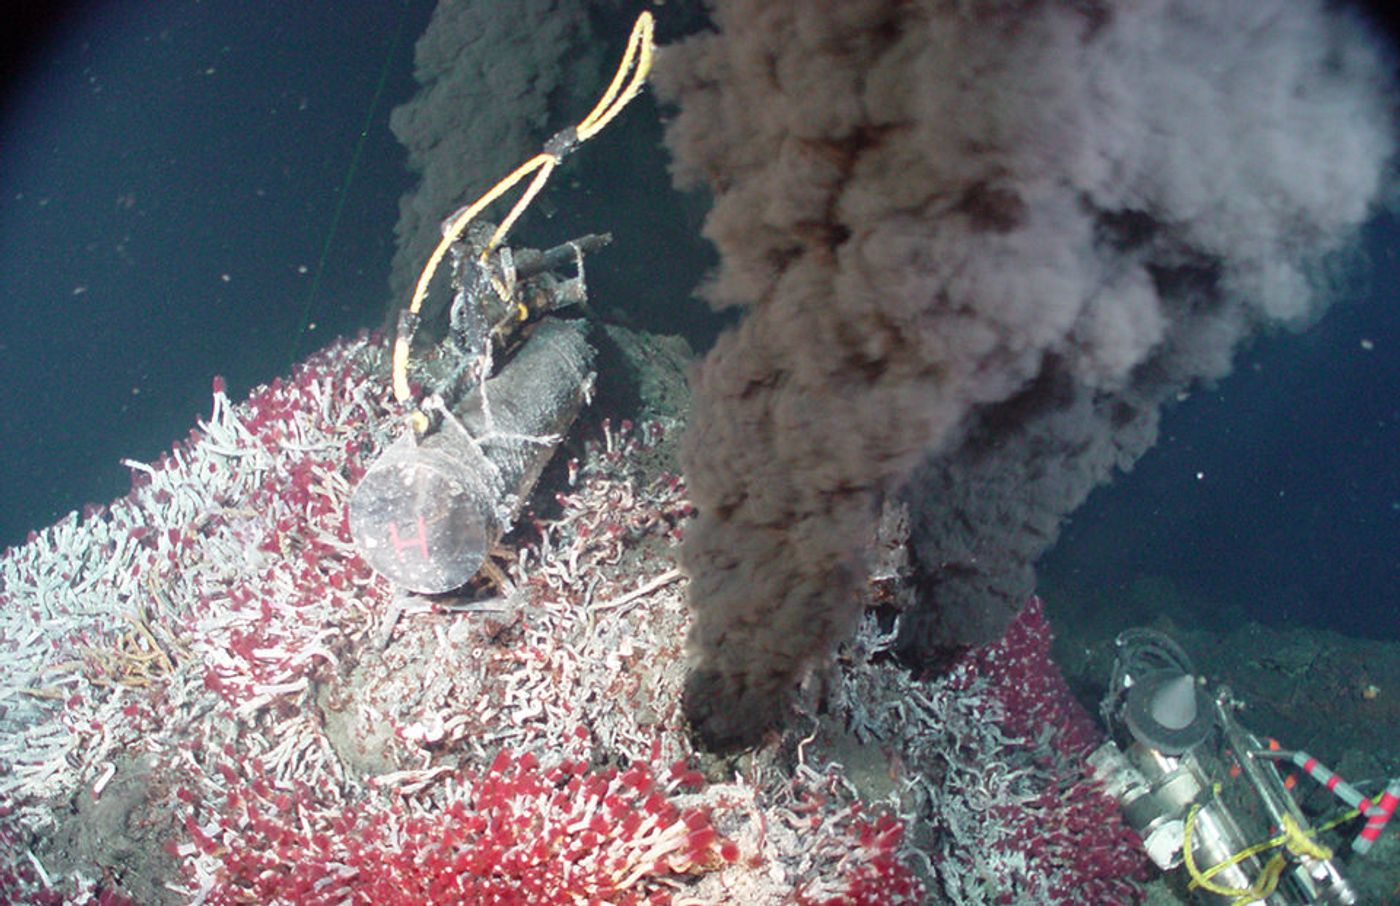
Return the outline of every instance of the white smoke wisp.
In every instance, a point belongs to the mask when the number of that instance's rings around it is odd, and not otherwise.
[[[715,200],[704,230],[722,255],[706,297],[747,311],[698,369],[684,467],[700,515],[684,546],[694,618],[686,709],[703,741],[718,750],[750,745],[783,720],[793,687],[853,628],[861,610],[866,551],[882,497],[901,489],[914,508],[914,545],[927,609],[906,626],[909,644],[927,649],[976,643],[996,634],[1029,590],[1034,560],[1089,491],[1152,444],[1160,402],[1191,382],[1225,375],[1235,345],[1266,325],[1304,323],[1325,303],[1310,275],[1351,242],[1379,199],[1394,142],[1388,60],[1363,28],[1310,0],[974,1],[966,2],[717,0],[714,31],[665,49],[659,62],[661,94],[680,110],[666,134],[680,184],[707,186]]]

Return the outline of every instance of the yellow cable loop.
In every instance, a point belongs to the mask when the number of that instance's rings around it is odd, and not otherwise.
[[[1202,805],[1192,805],[1186,820],[1183,839],[1183,860],[1191,880],[1189,886],[1202,888],[1217,895],[1233,897],[1237,906],[1265,899],[1274,892],[1287,862],[1282,852],[1274,854],[1248,888],[1234,888],[1214,883],[1210,880],[1213,876],[1255,854],[1281,846],[1294,856],[1308,856],[1321,860],[1330,859],[1333,855],[1330,849],[1309,838],[1309,832],[1303,830],[1291,815],[1284,814],[1281,834],[1245,849],[1203,872],[1196,866],[1191,845],[1195,822]]]
[[[553,149],[554,139],[546,145],[546,150],[521,165],[469,206],[458,212],[443,227],[443,237],[433,251],[419,276],[408,310],[415,315],[419,312],[431,281],[448,249],[482,211],[532,172],[539,171],[492,235],[481,255],[484,262],[540,191],[565,154],[603,129],[638,94],[648,75],[652,63],[654,22],[652,15],[644,10],[635,22],[623,57],[612,81],[592,111],[574,128],[572,138],[563,132],[561,144]],[[392,379],[395,398],[401,405],[412,396],[406,375],[412,336],[399,335],[394,344]],[[418,427],[426,423],[420,413],[415,413],[413,420]],[[630,71],[631,78],[625,89],[620,88]]]
[[[654,25],[650,12],[643,12],[634,25],[627,48],[611,83],[594,108],[576,127],[580,141],[587,140],[604,128],[638,93],[651,67],[654,48],[652,40]],[[617,96],[619,86],[634,63],[636,67],[631,82],[621,96]]]
[[[1202,806],[1198,803],[1192,806],[1185,821],[1182,850],[1184,863],[1191,879],[1190,884],[1191,888],[1200,887],[1214,894],[1236,898],[1236,902],[1246,902],[1263,880],[1272,866],[1266,868],[1261,875],[1250,888],[1234,888],[1215,883],[1209,880],[1210,874],[1221,869],[1223,865],[1232,864],[1243,856],[1238,854],[1220,865],[1214,867],[1210,873],[1203,873],[1195,863],[1192,844],[1196,820]]]

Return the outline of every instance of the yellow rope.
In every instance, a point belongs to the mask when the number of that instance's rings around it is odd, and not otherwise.
[[[443,227],[443,237],[433,251],[419,276],[408,310],[417,316],[430,283],[448,249],[482,211],[532,172],[535,176],[490,238],[480,257],[483,261],[501,241],[539,192],[563,157],[581,143],[596,135],[638,94],[647,77],[652,63],[654,20],[649,12],[643,11],[635,22],[625,52],[612,81],[594,108],[578,125],[551,138],[543,152],[521,165],[473,203],[459,211]],[[401,334],[396,338],[393,355],[393,388],[396,400],[406,402],[411,394],[407,377],[407,364],[412,337]]]
[[[580,141],[585,141],[603,129],[638,93],[650,70],[654,48],[652,40],[654,24],[650,13],[644,11],[635,23],[622,59],[610,85],[593,109],[576,127]],[[626,90],[618,97],[619,86],[635,62],[635,68],[632,78]]]
[[[1282,833],[1270,839],[1244,849],[1205,871],[1201,871],[1195,863],[1192,845],[1195,823],[1202,806],[1197,804],[1190,809],[1185,824],[1183,840],[1183,860],[1191,879],[1190,886],[1202,888],[1217,895],[1232,897],[1237,906],[1263,900],[1273,893],[1288,862],[1283,852],[1275,853],[1248,888],[1228,887],[1211,881],[1213,876],[1255,854],[1282,846],[1295,857],[1305,856],[1324,861],[1332,857],[1331,850],[1310,838],[1291,815],[1285,814],[1282,821]]]

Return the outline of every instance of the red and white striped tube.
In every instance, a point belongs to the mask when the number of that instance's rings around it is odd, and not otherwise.
[[[1372,804],[1358,789],[1347,782],[1305,751],[1272,751],[1262,754],[1288,760],[1300,768],[1313,779],[1344,801],[1348,805],[1356,808],[1363,813],[1368,813]]]
[[[1254,753],[1263,756],[1290,761],[1347,804],[1355,808],[1366,817],[1365,825],[1351,847],[1354,852],[1363,855],[1369,851],[1396,810],[1400,799],[1400,778],[1391,783],[1374,803],[1354,787],[1306,752],[1271,750]]]
[[[1369,851],[1396,810],[1397,805],[1400,801],[1400,779],[1396,779],[1380,796],[1378,802],[1365,812],[1367,820],[1364,827],[1352,845],[1353,851],[1363,855]]]

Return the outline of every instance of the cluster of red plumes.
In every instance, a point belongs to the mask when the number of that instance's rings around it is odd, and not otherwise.
[[[329,815],[319,807],[311,789],[278,790],[258,776],[229,791],[220,815],[203,827],[191,818],[186,825],[192,843],[172,847],[172,854],[183,858],[197,851],[218,860],[208,897],[209,903],[290,902],[315,905],[354,902],[385,904],[572,904],[580,902],[627,904],[669,901],[670,891],[659,879],[714,870],[739,859],[738,845],[717,834],[706,808],[679,804],[680,791],[704,785],[700,776],[678,763],[658,777],[648,765],[592,771],[584,763],[565,761],[547,770],[529,753],[516,757],[504,750],[481,775],[461,774],[445,785],[437,810],[405,807],[396,801],[371,800]]]
[[[1003,729],[1029,747],[1045,784],[1030,800],[993,806],[997,817],[1011,832],[1001,845],[1008,851],[1026,854],[1031,871],[1044,880],[1053,904],[1127,904],[1141,901],[1140,881],[1147,875],[1148,863],[1138,836],[1125,824],[1117,803],[1095,785],[1084,759],[1102,740],[1101,730],[1072,694],[1050,651],[1053,637],[1039,597],[1031,599],[999,642],[974,651],[966,658],[966,682],[978,676],[990,682],[990,691],[1004,707]]]

